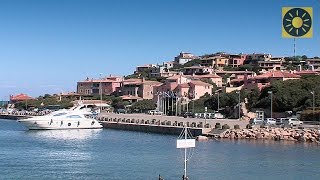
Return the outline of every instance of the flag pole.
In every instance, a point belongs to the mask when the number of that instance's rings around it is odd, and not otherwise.
[[[296,58],[296,38],[292,38],[294,39],[293,52],[294,50],[294,61]]]

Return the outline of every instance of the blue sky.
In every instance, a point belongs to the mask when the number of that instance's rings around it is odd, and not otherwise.
[[[171,60],[181,51],[189,52],[199,55],[221,51],[233,53],[270,53],[276,56],[280,55],[285,56],[293,55],[293,39],[282,39],[281,34],[281,7],[286,6],[313,6],[314,37],[310,39],[297,39],[297,54],[305,54],[311,57],[320,55],[320,21],[319,17],[320,1],[316,0],[199,0],[47,0],[0,0],[0,61],[1,65],[0,88],[0,99],[8,99],[9,94],[26,93],[32,96],[37,96],[47,93],[56,93],[76,90],[76,82],[87,77],[99,78],[99,73],[118,75],[130,74],[135,70],[135,66],[150,63],[160,63]]]

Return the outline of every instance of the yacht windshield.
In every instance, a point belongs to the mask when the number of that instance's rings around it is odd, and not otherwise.
[[[53,115],[54,116],[62,116],[68,114],[66,113],[60,113]]]
[[[81,118],[81,116],[77,115],[71,115],[69,116],[65,117],[67,118]]]

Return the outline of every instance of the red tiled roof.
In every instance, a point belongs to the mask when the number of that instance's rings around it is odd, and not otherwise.
[[[26,100],[33,99],[33,98],[25,94],[19,94],[14,96],[12,96],[14,95],[10,96],[10,100],[13,101],[22,101]]]
[[[163,84],[161,82],[155,81],[145,81],[142,83],[146,84],[155,85]]]
[[[174,76],[169,77],[166,79],[171,80],[176,80],[180,78],[181,77],[185,77],[182,75],[176,75]]]
[[[299,78],[302,76],[294,74],[288,72],[278,71],[271,71],[273,72],[269,72],[256,76],[255,79],[273,78]]]
[[[203,82],[204,81],[195,80],[193,80],[189,83],[191,84],[201,86],[213,86],[211,84]]]
[[[123,81],[124,86],[125,85],[134,84],[138,85],[145,84],[158,85],[163,83],[156,81],[152,81],[135,78],[131,78],[133,79],[128,79]]]
[[[189,88],[190,87],[189,84],[185,83],[184,84],[180,84],[176,87],[179,88]]]

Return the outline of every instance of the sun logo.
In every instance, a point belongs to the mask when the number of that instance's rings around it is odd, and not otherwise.
[[[282,36],[285,38],[312,38],[312,7],[297,8],[287,7],[283,7],[282,10]]]

